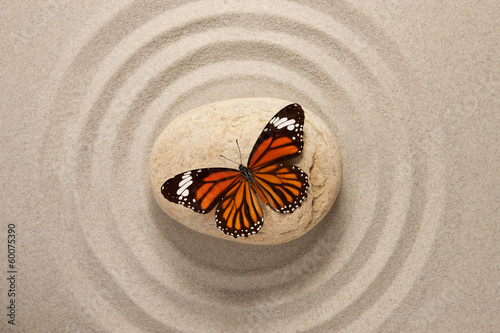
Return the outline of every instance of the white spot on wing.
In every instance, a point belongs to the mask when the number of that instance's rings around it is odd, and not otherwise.
[[[190,180],[178,189],[176,193],[178,195],[182,195],[180,194],[185,192],[184,191],[194,182],[191,179]]]
[[[280,128],[279,126],[283,123],[287,121],[288,119],[287,117],[283,117],[285,118],[280,119],[276,122],[273,124],[277,127]]]
[[[276,124],[277,128],[280,129],[284,127],[287,127],[287,129],[292,130],[294,129],[295,119],[292,119],[288,120],[279,124]],[[286,119],[288,118],[283,118]]]
[[[192,179],[192,177],[188,176],[190,177],[187,177],[184,179],[179,183],[179,187],[181,187]]]

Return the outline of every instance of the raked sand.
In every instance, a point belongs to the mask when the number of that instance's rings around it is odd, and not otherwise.
[[[0,331],[39,332],[490,332],[500,328],[498,189],[500,185],[500,107],[499,5],[495,2],[461,1],[450,5],[434,1],[269,1],[160,1],[138,2],[19,1],[2,7],[1,16],[1,93],[0,143],[2,186],[0,193],[1,226]],[[271,246],[240,244],[200,234],[169,218],[155,202],[148,182],[148,164],[154,141],[171,121],[189,110],[217,101],[251,97],[269,97],[298,102],[322,118],[336,138],[343,158],[342,188],[331,210],[311,231],[293,241]],[[8,224],[16,232],[13,269],[8,267]],[[8,324],[11,299],[15,301],[15,326]],[[12,286],[16,295],[7,295]],[[14,273],[13,287],[8,279]]]

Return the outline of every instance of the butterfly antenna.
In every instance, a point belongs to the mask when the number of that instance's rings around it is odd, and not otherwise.
[[[230,159],[229,159],[226,157],[222,155],[219,156],[227,160],[239,165],[238,163]]]
[[[240,164],[242,164],[242,156],[239,144],[237,139],[236,138],[236,143],[239,151],[240,159]]]

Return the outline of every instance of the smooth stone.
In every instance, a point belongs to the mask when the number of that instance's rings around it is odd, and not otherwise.
[[[281,109],[292,102],[271,98],[247,98],[222,101],[206,105],[184,113],[171,122],[157,139],[152,150],[150,162],[150,186],[155,199],[163,211],[177,221],[192,229],[211,236],[241,243],[268,245],[277,244],[290,241],[306,233],[322,220],[333,205],[340,189],[342,174],[342,162],[341,155],[337,142],[326,124],[314,113],[304,108],[305,114],[304,137],[304,148],[301,156],[283,163],[297,165],[309,175],[309,195],[299,208],[289,214],[282,214],[261,203],[264,213],[263,227],[257,234],[247,237],[234,238],[225,234],[217,228],[215,220],[215,208],[207,214],[199,214],[181,205],[170,202],[161,195],[161,187],[166,180],[178,174],[189,170],[210,167],[226,167],[238,169],[237,165],[220,157],[222,155],[239,163],[240,159],[235,140],[238,139],[243,159],[245,165],[255,142],[268,121]]]

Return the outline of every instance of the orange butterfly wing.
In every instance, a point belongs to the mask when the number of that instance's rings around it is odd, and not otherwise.
[[[251,185],[261,200],[275,210],[281,213],[290,213],[300,206],[307,196],[309,186],[307,174],[298,167],[279,163],[299,156],[303,149],[303,129],[305,117],[303,109],[297,104],[290,104],[278,112],[268,123],[259,137],[249,157],[248,166],[252,172],[254,180]]]
[[[263,213],[256,196],[249,183],[242,177],[226,194],[217,207],[215,218],[217,227],[227,234],[236,238],[243,236],[244,238],[257,233],[263,225]]]
[[[283,213],[290,213],[300,206],[307,196],[309,186],[307,174],[297,166],[281,164],[275,164],[262,168],[255,172],[252,186],[262,201],[278,212]]]
[[[191,170],[177,175],[167,180],[162,186],[161,191],[164,197],[170,201],[176,203],[181,204],[199,213],[207,213],[213,209],[232,185],[237,183],[242,177],[241,173],[237,170],[226,168],[205,168],[203,169]]]
[[[248,160],[248,168],[255,170],[262,167],[290,159],[299,156],[303,149],[303,128],[305,116],[303,110],[299,104],[290,104],[278,112],[268,123],[261,133],[254,146]]]

